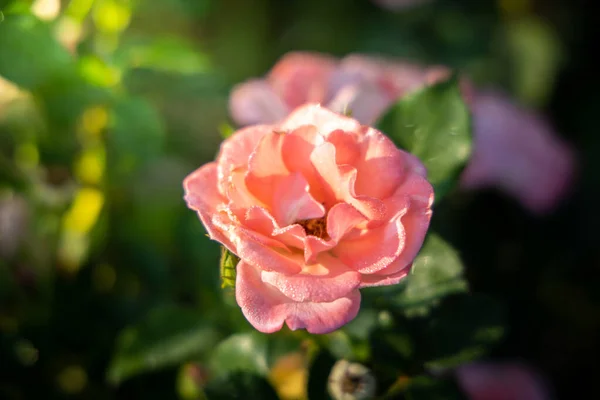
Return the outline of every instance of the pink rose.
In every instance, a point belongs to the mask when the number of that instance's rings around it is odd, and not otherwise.
[[[531,368],[518,364],[496,364],[474,363],[459,367],[456,373],[459,383],[467,395],[470,400],[547,400],[551,398],[544,382]]]
[[[283,122],[273,125],[259,125],[242,129],[223,142],[217,161],[204,165],[184,179],[185,198],[189,207],[197,211],[211,238],[220,242],[239,257],[236,281],[236,300],[247,320],[261,332],[279,331],[285,321],[291,330],[304,328],[313,333],[331,332],[353,319],[359,310],[361,287],[396,284],[407,275],[428,229],[434,190],[425,178],[425,168],[415,157],[399,149],[382,133],[355,120],[332,112],[317,105],[306,105],[294,111]]]
[[[318,101],[331,110],[341,113],[349,111],[362,124],[373,125],[393,103],[406,94],[447,78],[451,70],[442,66],[425,67],[414,63],[360,55],[349,55],[336,63],[330,57],[307,53],[290,53],[282,58],[265,80],[256,80],[238,85],[231,94],[230,109],[235,122],[241,125],[278,122],[303,101]],[[566,195],[574,179],[576,159],[571,148],[563,142],[546,122],[531,111],[518,107],[502,94],[476,91],[467,78],[461,80],[461,91],[465,100],[472,110],[474,122],[474,154],[460,181],[465,189],[496,187],[515,197],[533,213],[542,214],[553,210]],[[294,92],[295,96],[283,95]]]

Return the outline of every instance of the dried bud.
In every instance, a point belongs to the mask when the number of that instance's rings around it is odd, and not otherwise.
[[[329,392],[332,397],[337,400],[361,400],[374,398],[376,390],[376,381],[370,370],[362,364],[356,363],[352,363],[346,360],[340,360],[335,364],[330,373],[328,385]]]

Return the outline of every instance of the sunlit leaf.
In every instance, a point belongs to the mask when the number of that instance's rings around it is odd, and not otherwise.
[[[264,376],[268,373],[268,348],[269,344],[266,335],[256,332],[250,332],[248,333],[234,334],[220,343],[215,349],[211,357],[210,364],[211,372],[217,375],[227,375],[237,371],[242,371]]]
[[[206,54],[193,47],[192,44],[181,38],[175,37],[161,37],[159,38],[142,38],[135,40],[131,40],[119,48],[116,56],[119,63],[123,68],[141,68],[180,74],[193,74],[206,73],[211,70],[211,64]]]
[[[455,76],[449,80],[430,86],[404,97],[394,104],[380,120],[377,125],[380,130],[390,136],[398,146],[417,156],[426,166],[428,174],[428,179],[434,187],[437,202],[447,191],[454,187],[457,183],[458,176],[471,154],[471,124],[469,111],[462,98],[459,87],[458,78]]]
[[[202,316],[192,310],[168,305],[153,310],[140,322],[126,329],[120,334],[114,355],[108,369],[107,378],[110,383],[117,384],[135,375],[179,364],[204,355],[215,345],[219,337],[217,332],[209,325],[202,320]]]

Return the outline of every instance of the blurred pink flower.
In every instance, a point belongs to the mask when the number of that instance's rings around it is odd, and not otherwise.
[[[434,191],[426,179],[424,166],[413,156],[399,149],[382,133],[355,120],[311,104],[295,109],[283,122],[272,125],[258,125],[239,130],[223,142],[217,161],[204,165],[184,180],[185,198],[189,207],[197,211],[211,238],[220,242],[239,257],[236,281],[236,300],[248,320],[259,332],[279,331],[285,321],[292,330],[305,328],[312,333],[331,332],[353,319],[359,311],[361,287],[396,284],[407,275],[428,230]]]
[[[456,372],[459,384],[471,400],[547,400],[551,398],[545,383],[540,376],[529,367],[519,364],[514,363],[500,364],[474,363],[459,367]]]
[[[360,55],[350,55],[338,61],[327,56],[309,53],[289,53],[276,64],[265,79],[252,80],[235,87],[230,98],[230,110],[235,122],[242,126],[260,123],[275,123],[283,118],[302,102],[318,102],[338,113],[350,112],[353,118],[367,125],[373,125],[395,101],[408,93],[447,78],[452,71],[444,66],[424,66],[403,61]],[[498,93],[478,92],[467,78],[461,78],[461,91],[465,100],[472,110],[474,122],[474,154],[461,179],[463,187],[469,189],[496,187],[516,198],[533,213],[542,214],[553,210],[568,191],[573,180],[576,160],[571,148],[563,142],[546,122],[531,111],[518,107],[505,96]]]
[[[475,151],[469,164],[462,174],[461,183],[464,188],[498,187],[518,200],[531,211],[540,214],[548,212],[555,208],[559,200],[564,197],[574,179],[576,159],[572,149],[560,139],[549,124],[538,115],[517,105],[503,94],[496,92],[479,92],[472,106],[473,113],[474,143]]]

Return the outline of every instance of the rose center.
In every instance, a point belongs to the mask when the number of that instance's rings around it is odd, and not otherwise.
[[[328,236],[326,226],[326,217],[321,217],[323,218],[314,219],[300,220],[295,223],[301,225],[304,229],[307,235],[310,235],[324,239]]]

